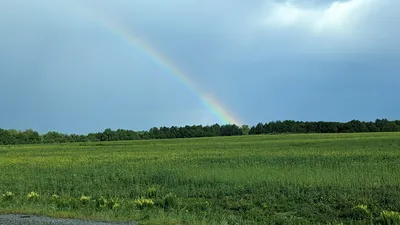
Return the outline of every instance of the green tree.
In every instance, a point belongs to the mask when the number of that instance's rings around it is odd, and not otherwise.
[[[248,125],[242,125],[241,128],[241,133],[244,135],[249,135],[250,130]]]

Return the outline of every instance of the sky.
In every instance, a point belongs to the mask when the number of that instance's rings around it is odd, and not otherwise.
[[[147,130],[152,127],[224,123],[214,109],[219,108],[236,123],[254,125],[258,123],[279,120],[326,121],[348,121],[353,119],[372,121],[377,118],[400,119],[400,53],[399,0],[255,0],[251,1],[237,0],[58,0],[0,0],[0,127],[4,129],[33,129],[43,133],[50,131],[69,133],[85,133],[102,131],[107,128],[118,129]],[[132,41],[132,37],[146,44],[146,48]],[[185,77],[185,83],[177,76],[176,71]],[[209,102],[205,96],[213,96]]]

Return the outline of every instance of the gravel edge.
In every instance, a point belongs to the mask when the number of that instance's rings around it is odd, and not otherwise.
[[[138,222],[124,222],[126,223],[99,222],[86,220],[72,219],[65,219],[53,218],[45,216],[40,216],[21,214],[0,214],[0,225],[56,225],[138,225]]]

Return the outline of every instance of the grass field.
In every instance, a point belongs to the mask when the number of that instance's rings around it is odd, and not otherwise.
[[[135,220],[142,224],[346,224],[388,223],[400,219],[400,187],[400,133],[365,133],[357,134],[272,135],[148,141],[113,142],[52,145],[0,146],[0,213],[31,213],[62,217],[86,218],[109,221]]]

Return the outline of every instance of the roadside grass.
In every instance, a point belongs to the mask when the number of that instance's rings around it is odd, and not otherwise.
[[[327,134],[271,135],[142,141],[132,141],[43,145],[0,146],[0,213],[27,213],[65,218],[79,218],[106,221],[137,221],[141,224],[330,224],[395,224],[400,207],[400,133],[364,133],[360,134]]]

